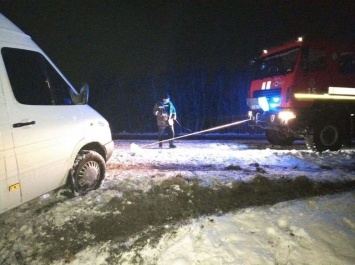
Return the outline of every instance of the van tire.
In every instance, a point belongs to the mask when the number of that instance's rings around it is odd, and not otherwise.
[[[78,153],[73,166],[71,176],[72,178],[71,183],[72,181],[73,190],[81,195],[85,194],[92,190],[96,189],[100,186],[103,179],[105,175],[106,165],[104,160],[100,154],[94,151],[88,150],[83,150]]]

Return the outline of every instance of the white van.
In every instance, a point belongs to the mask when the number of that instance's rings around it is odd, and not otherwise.
[[[32,199],[66,184],[70,184],[74,191],[83,194],[100,186],[105,174],[106,162],[111,156],[113,149],[113,143],[108,122],[87,104],[88,94],[88,88],[84,85],[79,94],[46,55],[28,36],[0,13],[0,213],[17,206]]]

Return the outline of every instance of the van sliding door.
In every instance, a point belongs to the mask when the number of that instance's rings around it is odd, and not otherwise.
[[[6,101],[0,81],[0,212],[12,207],[16,206],[21,203],[21,194],[18,176],[16,158],[13,147],[13,143],[10,126],[8,112],[7,113]]]

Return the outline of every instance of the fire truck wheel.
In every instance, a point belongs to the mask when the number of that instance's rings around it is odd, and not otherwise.
[[[72,171],[72,183],[74,190],[80,194],[85,194],[90,191],[96,189],[100,186],[105,174],[106,165],[104,160],[101,155],[94,151],[82,150],[76,157]]]
[[[285,133],[280,131],[274,130],[265,130],[265,134],[267,139],[270,143],[274,145],[289,146],[293,144],[294,140],[295,140],[293,136],[288,135]]]
[[[333,151],[337,151],[341,149],[343,141],[343,135],[341,127],[337,122],[333,121],[329,121],[315,126],[313,129],[313,135],[305,137],[306,144],[308,148],[318,152],[322,152],[328,150]]]

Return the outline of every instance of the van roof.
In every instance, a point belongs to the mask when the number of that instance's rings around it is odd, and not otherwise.
[[[0,12],[0,31],[13,31],[19,33],[25,33],[21,30],[12,22],[2,14]]]
[[[18,27],[12,22],[2,14],[0,12],[0,41],[2,41],[16,43],[33,47],[38,47],[32,40],[30,36],[25,33]]]

